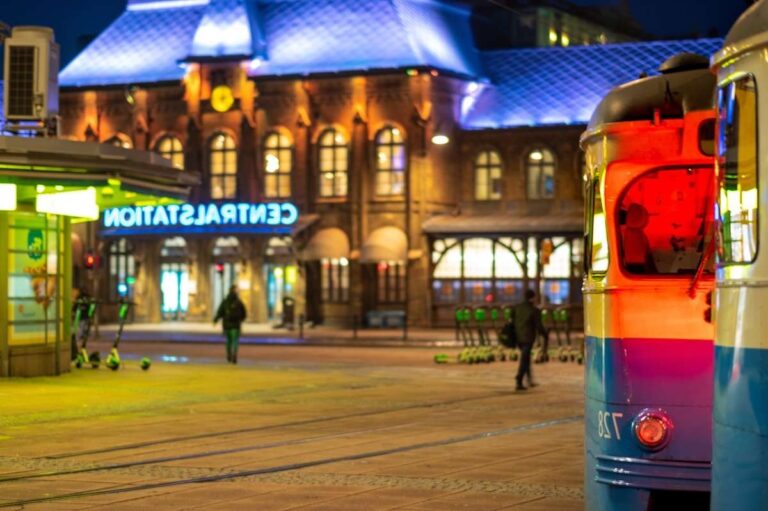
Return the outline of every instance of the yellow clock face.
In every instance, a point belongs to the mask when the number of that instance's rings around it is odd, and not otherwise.
[[[211,107],[218,112],[226,112],[231,108],[234,102],[234,97],[231,89],[225,85],[219,85],[214,88],[211,95]]]

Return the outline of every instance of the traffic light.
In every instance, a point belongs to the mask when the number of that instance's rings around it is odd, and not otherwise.
[[[216,263],[215,266],[216,272],[219,274],[223,274],[224,272],[224,264],[222,263]]]
[[[96,264],[96,257],[91,250],[85,253],[84,262],[84,267],[89,270],[95,269],[94,268]]]

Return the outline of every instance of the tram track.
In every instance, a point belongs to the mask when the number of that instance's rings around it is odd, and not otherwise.
[[[0,477],[0,484],[43,478],[112,470],[127,469],[142,466],[210,457],[299,445],[385,430],[413,426],[414,422],[401,424],[301,438],[271,442],[266,442],[230,448],[201,451],[173,456],[167,456],[120,463],[90,464],[73,468],[23,473]],[[235,431],[241,433],[258,431],[291,425],[311,425],[319,422],[380,415],[419,408],[431,408],[463,403],[468,399],[477,402],[480,398],[463,398],[458,400],[445,401],[436,403],[395,407],[383,410],[348,414],[326,418],[286,423],[258,428],[243,428]],[[117,450],[126,450],[161,444],[173,443],[174,439],[166,439],[156,442],[144,442],[124,445],[120,448],[109,448],[107,452],[112,453]],[[94,449],[77,453],[70,457],[56,456],[48,456],[36,459],[39,461],[54,462],[69,459],[77,455],[106,453],[108,449]],[[208,434],[179,437],[184,440],[228,436],[232,431]],[[488,394],[483,398],[501,397],[505,394]],[[523,407],[538,409],[539,405]],[[6,461],[19,462],[15,459]]]
[[[109,452],[114,452],[144,448],[189,441],[209,439],[293,427],[319,424],[329,422],[360,418],[412,410],[445,407],[473,401],[479,401],[511,395],[511,392],[495,392],[476,396],[467,397],[451,400],[432,402],[420,403],[338,415],[333,415],[288,422],[243,428],[167,438],[119,445],[109,447]],[[50,455],[44,457],[45,459],[56,460],[67,459],[103,453],[106,449],[91,449]]]
[[[308,468],[397,454],[481,440],[568,424],[583,420],[583,416],[576,415],[557,418],[505,428],[445,438],[438,440],[408,444],[391,448],[365,451],[344,455],[245,470],[238,470],[214,475],[175,479],[164,481],[75,492],[0,503],[0,508],[21,507],[28,505],[65,500],[127,493],[194,484],[208,483],[290,472]],[[146,460],[104,467],[99,470],[114,470],[140,464],[153,464],[172,461],[176,458],[185,459],[183,455],[179,457],[169,457],[150,463]],[[52,477],[80,472],[62,471],[58,473],[38,474],[36,477]],[[16,478],[15,482],[25,478]],[[28,475],[26,479],[33,478]]]

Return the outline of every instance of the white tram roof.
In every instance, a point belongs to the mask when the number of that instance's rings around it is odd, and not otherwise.
[[[758,46],[768,46],[768,0],[760,0],[744,12],[732,27],[725,40],[723,49],[718,52],[712,59],[713,66],[719,66],[725,61],[732,59]]]

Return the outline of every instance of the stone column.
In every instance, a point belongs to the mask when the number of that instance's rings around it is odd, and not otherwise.
[[[212,321],[215,314],[215,308],[219,305],[213,303],[212,285],[210,275],[210,270],[212,262],[212,246],[215,240],[208,238],[203,238],[197,241],[197,265],[198,273],[197,277],[198,287],[198,294],[196,303],[197,311],[201,318],[207,321]]]
[[[266,240],[261,238],[253,238],[248,245],[243,247],[245,258],[247,258],[247,266],[249,270],[247,277],[250,283],[248,317],[250,322],[259,323],[263,323],[267,322],[267,292],[263,274],[264,260],[264,252]]]
[[[138,268],[134,290],[134,297],[136,304],[136,321],[153,323],[160,322],[161,318],[160,261],[159,253],[162,240],[147,240],[134,243],[134,255]]]

